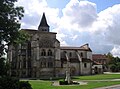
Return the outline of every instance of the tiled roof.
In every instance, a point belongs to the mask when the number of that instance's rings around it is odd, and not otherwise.
[[[105,55],[99,54],[93,54],[92,57],[93,60],[99,59],[97,60],[102,59],[106,59],[104,60],[108,59]]]

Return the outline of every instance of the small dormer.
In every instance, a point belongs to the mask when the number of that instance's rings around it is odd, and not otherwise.
[[[45,18],[45,13],[43,13],[41,21],[38,27],[38,30],[41,31],[45,32],[49,32],[49,25],[47,23],[46,16]]]

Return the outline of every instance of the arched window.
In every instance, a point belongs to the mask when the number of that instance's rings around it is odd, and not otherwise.
[[[48,56],[52,56],[52,52],[49,48],[48,52]]]
[[[46,56],[46,54],[45,49],[42,49],[41,54],[41,56]]]

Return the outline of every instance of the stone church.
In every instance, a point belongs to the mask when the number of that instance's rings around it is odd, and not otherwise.
[[[8,60],[11,65],[11,68],[9,72],[11,76],[17,76],[23,78],[44,78],[57,77],[61,77],[65,76],[66,69],[67,70],[68,70],[71,76],[82,75],[90,75],[92,72],[92,51],[89,46],[88,44],[83,45],[79,47],[64,46],[60,46],[60,42],[56,39],[56,34],[58,34],[54,32],[50,32],[49,26],[46,19],[45,14],[46,13],[43,13],[40,24],[39,23],[38,30],[30,29],[21,29],[24,30],[30,36],[27,41],[21,44],[17,45],[9,45],[8,50]]]

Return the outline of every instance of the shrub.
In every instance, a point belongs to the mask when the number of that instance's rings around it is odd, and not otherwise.
[[[18,89],[18,87],[19,79],[10,77],[1,77],[0,80],[0,89]]]
[[[32,89],[32,88],[29,82],[27,81],[20,81],[19,84],[19,89]]]
[[[32,88],[29,82],[27,81],[19,81],[19,79],[18,78],[8,77],[0,77],[0,89],[32,89]]]
[[[59,81],[59,84],[62,85],[68,85],[68,81]]]

